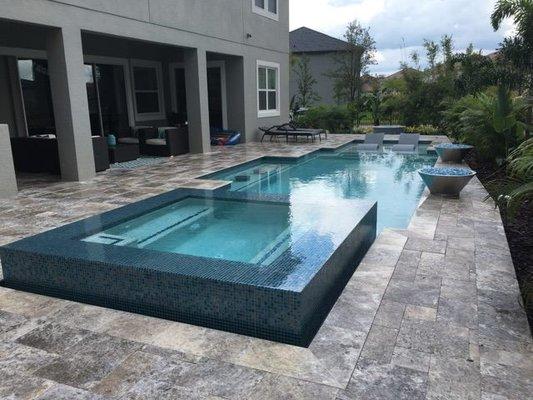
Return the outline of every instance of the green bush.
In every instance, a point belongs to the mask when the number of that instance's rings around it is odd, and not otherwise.
[[[444,134],[441,129],[438,128],[432,125],[427,125],[409,126],[405,128],[405,132],[410,133],[418,133],[422,135],[439,135]]]
[[[509,154],[524,138],[524,124],[520,121],[526,108],[524,100],[520,97],[513,97],[511,91],[500,85],[496,90],[492,89],[477,96],[469,96],[462,102],[462,106],[455,111],[460,113],[453,117],[457,124],[458,137],[461,141],[475,146],[479,156],[482,160],[500,162],[504,160]]]
[[[494,180],[489,183],[489,188],[494,196],[495,195],[497,203],[505,206],[509,215],[513,217],[518,209],[527,202],[533,201],[533,139],[529,139],[521,144],[513,151],[509,155],[506,161],[506,174],[505,178]]]
[[[351,132],[353,126],[351,113],[346,106],[327,106],[324,105],[316,107],[312,107],[303,114],[298,116],[296,119],[296,123],[300,126],[304,127],[326,129],[333,133],[347,133]]]
[[[356,134],[368,134],[373,132],[373,127],[371,126],[365,125],[361,125],[353,128],[353,133]]]

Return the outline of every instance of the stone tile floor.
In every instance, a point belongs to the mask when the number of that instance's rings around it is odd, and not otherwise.
[[[385,230],[370,249],[309,348],[301,348],[209,329],[0,288],[0,398],[19,399],[429,399],[526,399],[533,393],[533,346],[525,314],[520,306],[518,287],[500,216],[476,178],[465,189],[460,199],[424,198],[406,231]],[[162,164],[132,171],[106,171],[87,183],[51,182],[47,176],[20,180],[21,191],[17,199],[0,202],[0,245],[178,187],[214,188],[223,182],[199,181],[196,177],[265,155],[301,156],[318,147],[336,147],[355,137],[333,135],[325,142],[312,144],[253,143],[232,148],[216,149],[211,154],[178,156]]]

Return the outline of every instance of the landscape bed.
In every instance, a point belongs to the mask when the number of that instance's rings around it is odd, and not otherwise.
[[[332,210],[333,218],[320,218],[320,201],[299,202],[298,210],[311,218],[295,217],[287,196],[240,194],[223,190],[211,191],[178,189],[124,207],[21,240],[0,248],[5,286],[16,289],[194,324],[301,346],[308,345],[376,236],[377,207],[375,203],[356,201],[347,209]],[[242,248],[242,255],[232,241],[252,234],[258,230],[263,230],[254,249]],[[174,234],[186,239],[188,230],[196,230],[197,238],[177,247],[167,247]],[[241,221],[242,232],[235,230],[235,221]],[[210,257],[201,257],[202,247]],[[227,237],[216,237],[222,230]]]

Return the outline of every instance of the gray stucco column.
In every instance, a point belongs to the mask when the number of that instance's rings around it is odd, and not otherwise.
[[[13,160],[8,125],[2,124],[0,126],[0,198],[7,198],[15,196],[18,191]]]
[[[230,57],[226,60],[227,100],[228,126],[229,129],[237,130],[242,133],[242,141],[246,141],[246,127],[244,99],[245,95],[244,74],[244,61],[242,57]]]
[[[87,180],[95,176],[95,167],[92,143],[85,78],[81,33],[80,28],[64,27],[60,29],[54,29],[48,33],[47,40],[48,65],[57,134],[62,179],[70,181],[80,181]]]
[[[206,51],[202,49],[186,49],[184,53],[185,68],[186,88],[187,108],[190,150],[193,153],[202,153],[210,151],[210,139],[209,114],[207,76],[207,68]]]

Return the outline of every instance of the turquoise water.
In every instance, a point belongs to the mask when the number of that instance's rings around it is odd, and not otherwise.
[[[193,197],[189,197],[125,222],[83,239],[88,242],[137,248],[264,265],[268,265],[278,258],[284,251],[291,249],[300,255],[307,245],[304,238],[311,233],[320,238],[321,245],[330,250],[335,249],[354,226],[354,218],[347,218],[357,215],[357,208],[341,209],[321,215],[321,211],[316,204],[305,202],[290,206],[286,203],[236,200],[225,200]],[[337,223],[336,219],[344,219],[345,223]]]
[[[319,152],[295,162],[275,159],[247,164],[211,175],[211,179],[227,180],[233,183],[225,190],[247,194],[288,196],[290,204],[255,201],[209,199],[196,197],[189,197],[118,225],[84,239],[89,242],[146,249],[263,265],[269,265],[288,249],[302,257],[308,248],[310,235],[323,247],[325,253],[338,247],[354,227],[361,216],[361,201],[378,203],[377,231],[386,227],[406,228],[424,189],[423,182],[416,171],[420,168],[434,165],[437,156],[423,153],[413,155],[395,154],[387,150],[381,153],[357,153],[353,145],[334,152]]]
[[[272,246],[277,246],[279,250],[286,249],[285,239],[289,234],[290,207],[283,204],[272,204],[268,203],[218,200],[190,197],[126,222],[84,239],[89,242],[148,249],[196,256],[257,263],[265,263],[271,254]],[[295,232],[299,227],[292,226]]]
[[[350,207],[351,200],[369,200],[378,202],[378,217],[377,228],[379,233],[386,227],[403,229],[407,227],[414,211],[418,205],[425,186],[416,170],[421,168],[434,165],[437,158],[435,154],[428,154],[425,148],[421,146],[419,154],[397,154],[386,148],[382,153],[359,152],[355,151],[355,144],[334,152],[320,152],[299,162],[281,162],[269,160],[256,165],[251,165],[214,174],[208,178],[232,181],[230,191],[267,194],[281,194],[290,196],[292,209],[297,208],[298,203],[311,201],[322,204],[322,212],[327,213],[334,209]]]

